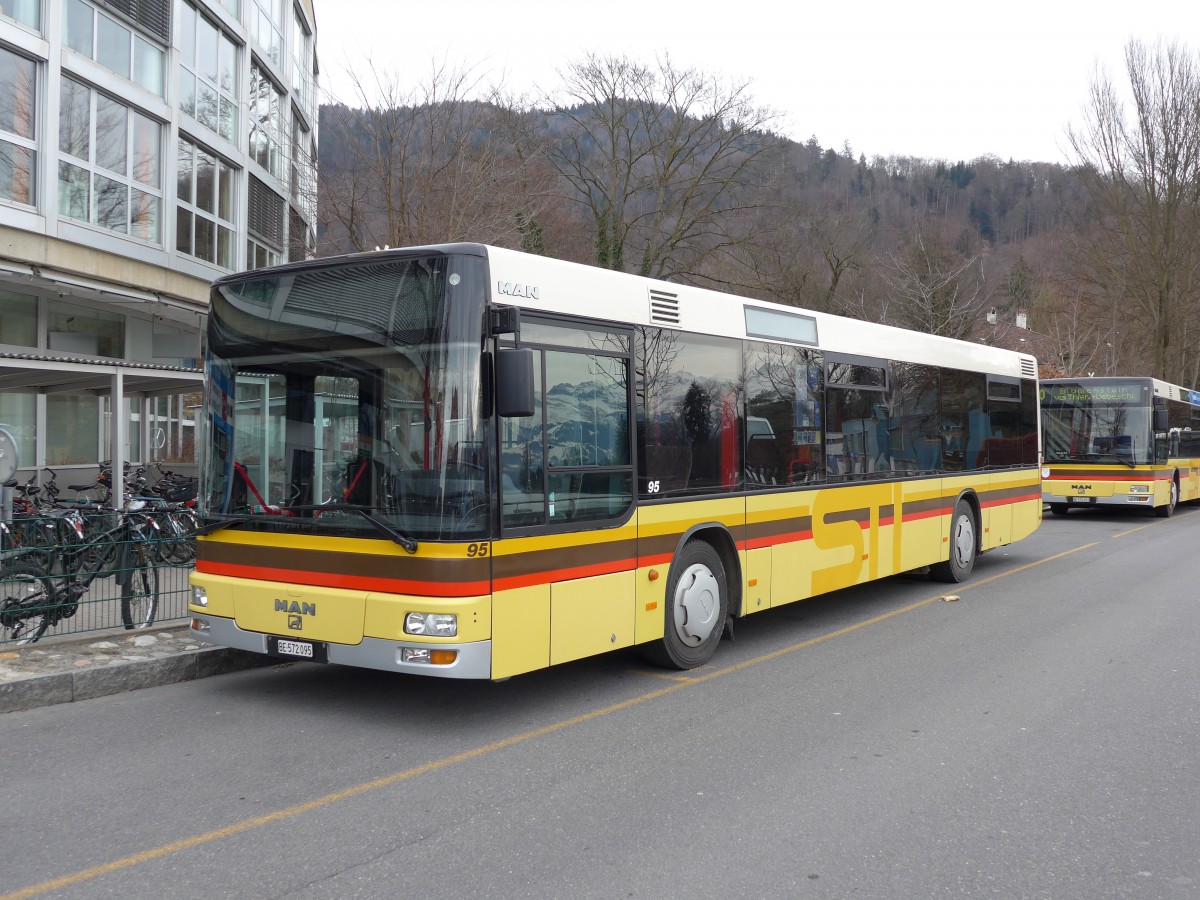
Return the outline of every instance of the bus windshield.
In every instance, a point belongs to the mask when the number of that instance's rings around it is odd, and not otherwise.
[[[304,523],[306,530],[336,534],[394,534],[417,540],[464,539],[485,533],[489,522],[487,460],[480,377],[484,314],[484,261],[479,257],[442,255],[293,270],[284,275],[269,271],[226,279],[214,286],[209,329],[205,409],[209,435],[201,488],[205,516],[242,527],[284,529]]]
[[[1063,382],[1043,384],[1042,417],[1044,456],[1045,462],[1077,462],[1144,465],[1153,463],[1152,419],[1150,406],[1140,383],[1111,383],[1090,385]]]

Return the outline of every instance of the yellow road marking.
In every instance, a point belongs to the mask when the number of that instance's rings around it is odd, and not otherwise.
[[[1148,523],[1113,535],[1114,539],[1123,537],[1157,525],[1163,524],[1166,520],[1160,520]]]
[[[688,675],[677,675],[664,672],[655,672],[638,669],[630,669],[627,674],[643,677],[673,682],[690,682],[695,680],[694,676]]]
[[[663,676],[674,683],[630,699],[502,739],[483,746],[363,783],[267,814],[233,823],[224,827],[170,843],[2,895],[0,900],[21,900],[74,885],[128,868],[329,806],[335,803],[462,763],[622,711],[679,691],[690,686],[700,684],[765,663],[915,610],[941,600],[944,595],[939,594],[906,606],[813,638],[728,666],[690,676]],[[1094,542],[958,587],[960,593],[1097,546],[1101,542]]]

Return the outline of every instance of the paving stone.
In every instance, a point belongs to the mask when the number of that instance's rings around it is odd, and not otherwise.
[[[97,697],[120,692],[202,678],[278,662],[268,656],[201,643],[181,624],[132,635],[121,632],[98,641],[95,635],[73,638],[45,638],[39,644],[5,648],[0,653],[0,713]]]

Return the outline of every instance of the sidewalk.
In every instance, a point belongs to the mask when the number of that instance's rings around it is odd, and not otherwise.
[[[196,679],[279,662],[269,657],[207,644],[190,636],[185,623],[141,631],[109,631],[59,638],[50,637],[29,645],[0,644],[0,713],[92,698],[137,689]]]

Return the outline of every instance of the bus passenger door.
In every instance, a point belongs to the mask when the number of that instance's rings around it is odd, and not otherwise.
[[[626,334],[563,328],[524,321],[521,345],[535,349],[535,407],[533,416],[500,420],[499,491],[501,537],[494,548],[493,677],[501,677],[632,645],[634,638],[634,570],[636,531],[632,518],[633,490],[630,420],[630,337]]]

